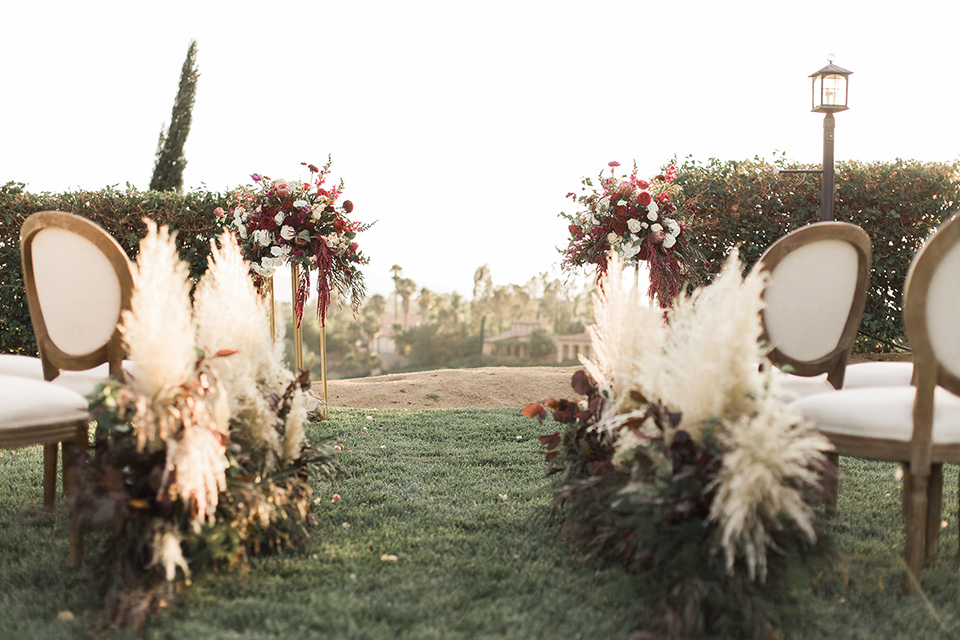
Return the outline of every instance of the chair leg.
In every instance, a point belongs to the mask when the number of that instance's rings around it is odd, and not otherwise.
[[[56,497],[57,469],[57,460],[59,452],[59,443],[45,444],[43,462],[44,466],[43,481],[43,498],[45,507],[49,509],[54,508]]]
[[[942,512],[943,474],[942,464],[933,464],[931,468],[931,474],[928,489],[928,505],[926,525],[926,561],[930,564],[936,563],[938,556],[938,547],[941,528]]]
[[[906,521],[909,516],[909,498],[911,491],[911,480],[907,463],[900,463],[900,469],[902,473],[903,484],[902,489],[902,516]]]
[[[911,475],[908,511],[906,526],[906,560],[908,573],[905,577],[904,591],[906,595],[912,595],[918,592],[924,556],[925,532],[928,512],[928,492],[929,476]]]
[[[835,453],[829,452],[824,454],[825,463],[823,470],[823,489],[825,509],[825,516],[828,520],[832,520],[836,514],[838,491],[839,461],[839,455]]]

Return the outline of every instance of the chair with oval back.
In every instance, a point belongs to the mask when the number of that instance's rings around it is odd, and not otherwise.
[[[0,375],[7,387],[0,410],[0,449],[44,444],[44,502],[48,507],[54,504],[59,442],[86,445],[88,416],[83,395],[108,376],[123,376],[123,349],[118,326],[122,311],[129,308],[132,289],[130,262],[118,243],[96,224],[80,216],[63,212],[45,211],[28,216],[21,228],[21,256],[27,300],[40,358],[6,355],[0,362]],[[64,484],[66,489],[69,450],[64,446]],[[67,382],[53,385],[48,381]]]
[[[763,269],[770,273],[764,290],[763,337],[773,348],[768,357],[779,368],[787,368],[790,375],[778,375],[778,382],[788,393],[796,396],[840,388],[843,384],[846,367],[859,327],[865,303],[871,265],[870,237],[858,226],[842,222],[823,222],[802,227],[781,238],[766,250],[760,260]]]
[[[790,404],[813,421],[841,455],[900,462],[906,471],[904,486],[907,573],[904,590],[909,594],[918,591],[922,561],[934,562],[937,558],[941,516],[942,484],[942,465],[946,462],[960,462],[960,332],[956,328],[960,313],[960,223],[960,217],[955,217],[943,225],[915,255],[905,283],[904,319],[907,338],[914,355],[913,385],[847,389],[801,397]]]

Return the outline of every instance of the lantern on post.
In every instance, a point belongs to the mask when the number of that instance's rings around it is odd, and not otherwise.
[[[812,81],[812,111],[825,114],[824,120],[821,209],[821,221],[833,220],[834,162],[834,132],[835,126],[834,113],[848,109],[848,77],[853,72],[833,64],[833,56],[828,56],[828,65],[811,75]]]

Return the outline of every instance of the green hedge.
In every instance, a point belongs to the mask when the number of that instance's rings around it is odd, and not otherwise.
[[[108,187],[100,191],[81,191],[58,194],[47,193],[35,194],[26,192],[22,183],[10,182],[0,187],[0,306],[3,310],[0,320],[0,352],[36,355],[36,346],[26,302],[20,258],[19,233],[23,222],[30,214],[45,210],[59,210],[81,215],[99,224],[121,244],[131,259],[135,259],[140,239],[147,233],[143,218],[148,217],[179,231],[177,242],[181,258],[189,264],[192,279],[196,281],[205,270],[211,240],[222,234],[222,221],[214,212],[216,208],[226,206],[227,194],[199,191],[182,194],[171,192],[149,191],[141,192],[129,186],[124,190]]]
[[[912,257],[925,238],[945,219],[951,217],[960,199],[960,187],[956,178],[960,163],[939,163],[898,160],[894,162],[838,162],[836,167],[834,219],[860,225],[872,237],[873,263],[869,293],[861,327],[861,350],[889,350],[891,346],[903,344],[902,287]],[[819,169],[819,165],[798,165],[780,157],[771,163],[758,158],[746,161],[723,161],[712,159],[704,164],[690,159],[684,162],[677,179],[697,211],[690,221],[697,232],[699,244],[709,262],[718,266],[731,248],[739,245],[741,258],[748,269],[775,240],[796,228],[820,220],[821,183],[819,174],[783,174],[784,169]]]
[[[835,219],[859,224],[870,234],[873,246],[873,273],[861,330],[863,347],[884,350],[903,341],[901,303],[903,282],[913,254],[930,232],[952,213],[960,198],[957,174],[960,164],[899,161],[882,163],[837,162]],[[63,210],[85,216],[103,226],[134,259],[141,239],[145,233],[144,216],[179,230],[178,244],[182,258],[189,263],[194,281],[204,273],[211,240],[222,233],[222,221],[214,212],[217,207],[226,207],[227,194],[199,191],[182,194],[110,187],[97,192],[82,191],[59,194],[26,192],[23,184],[11,182],[0,187],[0,346],[0,352],[35,354],[36,348],[24,294],[19,252],[19,231],[25,217],[40,210]],[[718,266],[731,248],[739,245],[741,258],[749,269],[768,246],[792,229],[819,220],[820,180],[817,174],[787,174],[782,169],[816,169],[820,167],[797,164],[780,157],[772,162],[756,159],[743,161],[685,161],[677,179],[697,212],[691,221],[697,231],[699,244],[709,262]]]

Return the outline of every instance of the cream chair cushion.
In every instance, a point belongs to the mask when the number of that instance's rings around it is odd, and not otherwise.
[[[837,434],[870,438],[880,438],[907,442],[911,439],[913,424],[912,415],[916,388],[909,386],[897,386],[840,390],[829,393],[809,395],[791,402],[790,406],[800,411],[805,418],[817,424],[817,428],[826,435]],[[933,444],[960,443],[960,398],[939,387],[935,390],[934,405],[934,418],[932,436]]]
[[[50,382],[65,387],[85,396],[93,392],[99,384],[110,378],[109,363],[105,363],[88,370],[76,371],[62,370],[59,376]],[[0,375],[14,375],[40,381],[44,380],[42,364],[39,358],[12,354],[0,354]],[[123,363],[124,369],[128,374],[132,374],[134,370],[133,363],[126,359]]]
[[[885,387],[908,386],[912,383],[913,362],[889,362],[862,362],[848,365],[845,369],[843,389],[851,389],[869,387]],[[786,403],[801,397],[817,393],[834,392],[834,388],[827,380],[827,374],[806,377],[789,374],[774,368],[772,373],[779,390],[779,398]]]
[[[44,381],[9,375],[0,375],[0,430],[24,427],[36,427],[59,424],[82,419],[87,415],[87,400],[77,392],[63,386]]]

